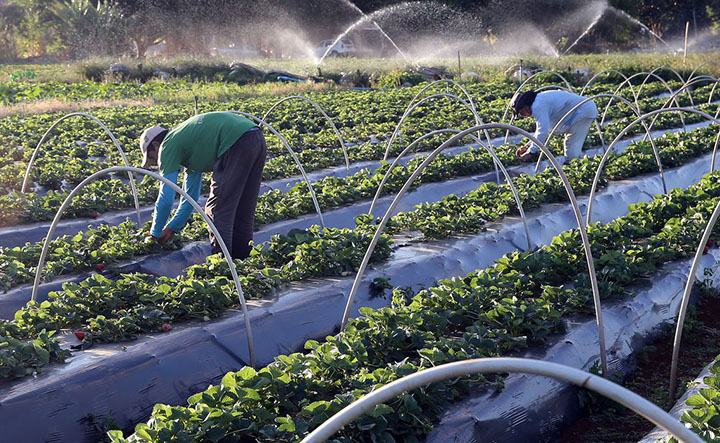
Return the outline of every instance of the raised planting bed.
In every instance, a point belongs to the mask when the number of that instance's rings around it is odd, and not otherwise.
[[[124,344],[96,346],[71,359],[68,365],[49,366],[35,379],[28,378],[12,384],[9,394],[0,400],[0,417],[5,421],[5,412],[19,414],[23,407],[34,408],[33,402],[42,399],[47,419],[57,423],[52,429],[62,429],[68,439],[79,438],[87,429],[76,421],[88,413],[107,415],[114,410],[112,418],[124,428],[147,414],[151,405],[159,401],[180,405],[195,387],[215,382],[225,371],[242,366],[237,361],[247,361],[247,351],[241,315],[229,313],[221,321],[176,327],[174,331]],[[525,239],[522,225],[518,221],[506,223],[497,230],[472,237],[440,242],[424,243],[400,249],[390,261],[367,274],[355,306],[385,307],[389,304],[388,298],[372,296],[368,285],[376,277],[390,278],[393,285],[432,285],[437,278],[459,275],[491,265],[494,259],[522,247]],[[307,339],[323,337],[336,331],[352,278],[348,277],[296,285],[275,299],[254,303],[250,314],[256,340],[257,359],[260,364],[269,363],[276,355],[299,350]],[[656,177],[646,177],[614,185],[597,197],[596,216],[607,223],[625,213],[629,203],[650,200],[652,194],[661,189]],[[566,204],[556,206],[532,213],[530,226],[535,244],[546,244],[557,233],[572,227],[574,222]],[[692,183],[698,180],[698,166],[670,173],[668,179],[672,177]],[[176,368],[159,376],[158,370],[166,359]],[[95,377],[97,389],[87,389],[88,381]],[[192,358],[192,364],[180,364],[180,358]],[[50,406],[56,401],[66,405],[61,408]],[[205,362],[202,369],[194,365],[198,362]],[[102,393],[103,389],[112,390],[116,394]],[[68,399],[73,399],[72,407],[67,406]],[[113,374],[112,382],[108,382],[108,374]],[[40,397],[37,388],[46,394]],[[65,340],[74,340],[71,334]],[[138,401],[138,392],[144,400]]]

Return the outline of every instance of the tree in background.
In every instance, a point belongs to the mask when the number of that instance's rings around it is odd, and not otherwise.
[[[49,7],[54,17],[54,24],[65,45],[68,57],[75,59],[98,55],[112,55],[126,53],[129,47],[126,35],[126,28],[127,22],[120,9],[108,0],[101,0],[94,4],[89,0],[73,0],[67,1],[57,0]]]

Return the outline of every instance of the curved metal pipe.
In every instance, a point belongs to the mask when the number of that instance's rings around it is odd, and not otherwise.
[[[276,107],[285,102],[291,100],[300,100],[308,102],[318,110],[328,122],[338,138],[343,152],[346,164],[346,169],[349,173],[349,157],[347,151],[346,145],[341,135],[334,122],[323,109],[314,101],[306,97],[298,95],[293,95],[284,98],[278,101],[263,115],[262,120],[266,121],[268,116]]]
[[[24,177],[21,192],[26,194],[29,181],[29,174],[42,144],[46,141],[53,129],[59,125],[62,121],[75,116],[88,118],[99,125],[108,135],[120,154],[125,166],[130,167],[124,152],[118,141],[113,134],[105,124],[97,118],[87,113],[79,112],[67,114],[54,122],[44,134],[33,152],[28,164]],[[132,193],[133,195],[138,227],[142,227],[138,195],[134,178],[132,172],[128,172],[128,176]]]
[[[640,117],[626,126],[611,143],[602,157],[594,178],[589,197],[586,223],[591,224],[591,215],[593,203],[601,172],[614,145],[635,125],[654,115],[664,112],[687,112],[700,115],[707,119],[719,124],[720,124],[720,120],[706,113],[693,108],[679,107],[674,107],[670,108],[664,108],[655,110],[645,114]],[[714,159],[717,147],[717,143],[712,155]]]
[[[664,66],[655,68],[647,75],[641,84],[638,90],[638,95],[640,95],[642,89],[651,75],[662,69],[668,70],[674,73],[679,80],[682,85],[687,82],[676,70],[666,65]],[[692,96],[688,93],[689,98],[692,106],[694,106]]]
[[[482,358],[449,363],[429,368],[401,378],[370,392],[335,414],[303,439],[301,443],[323,443],[329,439],[344,426],[371,410],[377,405],[389,402],[403,393],[434,383],[469,375],[496,373],[522,373],[552,378],[596,392],[632,410],[673,435],[681,442],[690,443],[700,443],[704,441],[684,425],[656,405],[635,393],[606,379],[572,367],[546,361],[521,358]]]
[[[522,203],[520,198],[508,172],[502,162],[491,147],[484,145],[474,134],[467,134],[490,154],[494,161],[495,166],[500,168],[511,191],[517,204],[519,213],[523,221],[528,246],[528,250],[532,248],[531,240],[526,218]],[[447,128],[433,131],[422,136],[414,141],[403,150],[396,158],[390,166],[383,177],[369,208],[368,214],[372,215],[376,204],[382,192],[382,190],[391,172],[398,163],[400,159],[416,145],[421,141],[435,135],[448,132],[457,134],[461,132],[460,130]],[[499,184],[499,177],[497,181]]]
[[[710,172],[713,172],[715,168],[715,163],[716,159],[715,158],[718,147],[720,144],[720,128],[716,137],[716,138],[714,146],[712,153],[711,164]],[[720,118],[720,107],[717,108],[714,118],[716,119]]]
[[[546,141],[552,136],[563,121],[573,112],[585,103],[596,98],[605,97],[615,98],[628,105],[633,112],[639,117],[641,116],[639,109],[635,108],[630,101],[620,96],[613,94],[600,94],[587,98],[586,98],[568,111],[557,123],[548,134]],[[646,132],[647,137],[649,137],[662,183],[663,187],[663,193],[667,194],[667,188],[663,169],[658,151],[653,137],[650,130],[643,121],[642,125]],[[535,168],[535,172],[537,173],[543,156],[541,154],[538,159]],[[600,139],[604,147],[604,140]],[[608,151],[609,147],[607,148],[603,154]],[[597,119],[595,121],[597,125]]]
[[[678,362],[683,329],[691,292],[693,287],[700,261],[713,229],[720,215],[720,203],[718,203],[715,208],[707,225],[704,231],[692,262],[688,277],[682,297],[678,317],[674,339],[671,365],[671,369],[669,393],[669,403],[674,402],[676,394],[677,382]]]
[[[618,74],[620,76],[625,80],[629,79],[625,74],[615,69],[606,69],[599,72],[592,77],[586,82],[581,91],[579,95],[583,96],[586,90],[599,76],[610,73]],[[631,89],[633,92],[633,96],[635,96],[634,90],[631,83]]]
[[[613,94],[618,95],[620,91],[624,86],[626,84],[631,84],[631,80],[642,75],[646,75],[646,79],[651,76],[659,80],[665,87],[672,96],[674,91],[667,83],[664,79],[656,74],[648,72],[641,72],[633,75],[629,77],[617,87]],[[609,108],[612,103],[612,98],[607,104],[603,113],[600,124],[603,125]],[[642,112],[639,103],[639,92],[635,97],[635,102],[636,108]],[[685,124],[684,120],[681,114],[681,119],[683,130],[685,130]],[[675,99],[675,105],[679,107],[678,103]]]
[[[438,93],[423,98],[407,108],[400,120],[393,133],[388,141],[382,161],[386,161],[389,155],[391,145],[397,137],[400,131],[401,126],[414,110],[423,103],[432,99],[440,97],[447,97],[457,101],[469,109],[472,113],[475,119],[477,125],[481,125],[482,121],[474,107],[472,105],[461,98],[455,95],[447,93]],[[488,144],[491,144],[490,134],[485,131],[488,140]]]
[[[222,251],[228,263],[233,280],[237,288],[239,298],[244,316],[251,366],[255,367],[255,358],[252,332],[245,299],[234,263],[222,237],[212,221],[199,204],[177,184],[156,173],[139,168],[123,166],[107,168],[97,172],[86,178],[72,190],[63,202],[53,220],[43,244],[36,272],[32,291],[31,300],[37,301],[37,292],[49,245],[53,236],[54,232],[63,212],[80,190],[100,176],[111,174],[117,172],[131,172],[149,176],[169,186],[187,200],[202,217],[215,236]]]
[[[688,80],[692,79],[695,75],[696,72],[702,67],[712,64],[716,66],[720,66],[720,63],[719,63],[712,61],[703,61],[705,62],[701,62],[698,66],[696,66],[690,74],[688,78]]]
[[[309,191],[319,218],[319,221],[322,229],[325,229],[325,225],[323,215],[313,187],[308,178],[303,166],[294,151],[284,137],[268,123],[256,116],[251,114],[239,111],[229,110],[228,112],[240,115],[250,119],[266,127],[276,136],[277,136],[288,151],[298,167]]]
[[[596,313],[596,318],[599,334],[600,356],[603,374],[607,375],[607,362],[603,321],[596,273],[591,250],[585,226],[574,191],[562,169],[555,158],[546,146],[531,134],[517,127],[502,123],[490,123],[467,129],[450,138],[430,154],[418,167],[408,179],[396,196],[382,218],[364,256],[350,292],[341,323],[341,332],[345,328],[352,306],[353,301],[363,275],[382,232],[401,198],[403,197],[417,177],[438,154],[451,145],[468,134],[480,130],[504,129],[513,131],[529,139],[537,145],[545,154],[558,174],[568,195],[583,243],[584,250],[586,257]]]
[[[694,84],[706,80],[697,78],[683,84],[678,90],[674,91],[665,103],[661,107],[661,109],[667,107],[673,100],[677,105],[676,97],[684,90],[688,90],[688,88]],[[651,122],[649,128],[652,130],[657,119],[657,115]],[[691,106],[695,106],[692,100],[691,98]],[[683,125],[683,131],[686,132],[686,128]],[[682,124],[684,125],[684,120]],[[717,82],[717,78],[715,81]]]

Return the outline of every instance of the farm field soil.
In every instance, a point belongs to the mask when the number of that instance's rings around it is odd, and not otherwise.
[[[613,402],[601,400],[599,404],[594,405],[590,409],[590,413],[569,426],[558,440],[561,443],[603,443],[612,442],[616,443],[637,442],[654,428],[653,424],[637,414]],[[704,296],[696,308],[696,314],[686,322],[679,362],[679,386],[683,392],[687,383],[695,378],[700,371],[720,353],[720,295],[716,292],[711,296]],[[638,357],[637,369],[622,382],[623,386],[665,409],[668,405],[669,376],[675,327],[665,329],[659,340],[652,346],[647,347]],[[683,394],[679,392],[678,398]]]

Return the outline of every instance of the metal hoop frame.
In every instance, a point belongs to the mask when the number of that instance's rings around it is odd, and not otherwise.
[[[684,90],[689,92],[688,88],[694,84],[703,81],[707,79],[699,77],[684,83],[678,90],[674,91],[665,103],[661,107],[661,109],[668,107],[673,100],[677,105],[676,97]],[[649,128],[652,130],[657,119],[656,115],[651,122]],[[719,79],[712,78],[716,85]],[[691,106],[695,106],[691,98]],[[686,132],[685,126],[683,126],[683,131]]]
[[[693,288],[699,265],[701,259],[705,248],[720,215],[720,203],[718,203],[715,208],[705,229],[693,259],[681,301],[674,339],[671,366],[669,393],[669,401],[674,403],[677,387],[677,378],[679,355],[684,324],[690,299],[690,295]]]
[[[673,90],[663,78],[653,72],[641,72],[632,75],[619,85],[613,93],[615,95],[619,95],[619,93],[623,88],[627,84],[631,84],[631,80],[642,75],[646,75],[645,79],[646,79],[652,76],[660,81],[665,87],[672,96]],[[603,125],[609,108],[612,103],[612,98],[607,104],[603,113],[600,124]],[[639,91],[638,94],[634,94],[636,107],[638,110],[642,112],[639,103]],[[684,131],[685,129],[685,124],[684,120],[681,114],[681,122]],[[679,103],[674,99],[675,105],[679,107]]]
[[[328,115],[323,108],[314,101],[304,96],[297,95],[293,95],[284,98],[278,101],[263,115],[262,120],[266,121],[269,114],[276,108],[283,103],[292,100],[301,100],[309,103],[318,110],[330,125],[335,133],[340,143],[343,152],[346,165],[346,169],[349,173],[350,167],[349,157],[348,155],[346,145],[342,137],[333,120]]]
[[[485,145],[473,134],[466,135],[471,138],[488,152],[493,159],[496,167],[496,175],[498,166],[500,168],[517,204],[519,213],[523,221],[528,246],[528,250],[532,247],[530,234],[521,200],[507,170],[502,162],[497,156],[493,148]],[[447,128],[430,132],[418,138],[409,145],[397,156],[384,175],[368,210],[368,214],[372,215],[376,204],[381,194],[383,188],[391,172],[399,162],[402,157],[421,141],[441,133],[460,133],[460,130]],[[496,177],[498,183],[500,182],[499,177]]]
[[[584,95],[586,89],[598,78],[602,75],[612,73],[617,74],[622,77],[627,82],[628,77],[623,73],[615,69],[606,69],[599,72],[592,77],[586,82],[581,91],[580,96]],[[637,96],[636,95],[632,84],[630,84],[632,93],[633,91],[633,96]]]
[[[631,391],[606,379],[572,367],[546,361],[520,358],[486,358],[454,362],[426,369],[398,379],[367,394],[338,412],[303,439],[301,443],[322,443],[329,439],[344,426],[352,422],[378,405],[392,400],[401,394],[430,384],[469,375],[495,373],[523,373],[552,378],[596,392],[621,404],[637,413],[656,425],[664,429],[684,443],[702,443],[703,440],[666,412],[646,399]]]
[[[273,127],[262,119],[254,115],[245,112],[230,110],[228,112],[243,116],[252,120],[266,127],[276,136],[277,136],[288,151],[298,167],[310,193],[312,199],[319,219],[322,230],[326,228],[321,209],[313,187],[308,177],[304,168],[294,151],[284,137]]]
[[[634,113],[639,117],[641,116],[640,111],[632,105],[630,101],[620,96],[613,94],[599,94],[591,97],[586,98],[568,111],[556,124],[548,134],[547,141],[551,137],[563,121],[573,112],[585,103],[595,99],[595,98],[606,97],[616,98],[629,106]],[[658,168],[663,187],[663,193],[667,193],[667,188],[662,165],[655,142],[650,130],[643,121],[642,124],[646,132],[646,136],[649,137],[650,141]],[[543,157],[541,153],[535,167],[535,172],[539,171],[538,170]],[[601,137],[601,141],[604,147],[604,142]],[[595,121],[597,125],[597,119]],[[609,148],[604,153],[609,150]]]
[[[603,155],[600,163],[597,169],[590,192],[588,203],[586,224],[590,224],[591,220],[592,208],[596,192],[595,191],[599,181],[600,175],[611,151],[614,146],[632,127],[648,118],[660,113],[667,112],[685,112],[697,114],[702,116],[708,120],[720,124],[720,120],[704,112],[693,108],[681,107],[666,108],[658,109],[645,114],[640,117],[626,126],[611,143]],[[714,159],[718,146],[717,139],[712,153],[711,172],[714,165]]]
[[[52,130],[58,126],[63,121],[72,117],[85,117],[98,124],[108,135],[120,154],[125,166],[130,167],[124,152],[115,136],[105,124],[97,118],[88,113],[76,112],[67,114],[54,122],[44,134],[34,150],[27,167],[24,177],[21,192],[26,194],[29,181],[29,177],[31,169],[35,161],[41,146],[48,138]],[[134,178],[132,172],[128,171],[128,176],[131,189],[133,195],[136,212],[137,222],[138,226],[142,226],[140,211],[138,194]]]
[[[675,75],[683,85],[687,81],[674,69],[667,65],[659,67],[654,68],[645,78],[639,87],[638,92],[638,96],[639,96],[643,88],[650,76],[654,74],[658,71],[665,69],[675,74]],[[688,94],[692,105],[694,106],[692,97]]]
[[[408,179],[402,188],[397,194],[382,218],[370,243],[361,263],[350,292],[348,298],[341,322],[341,332],[345,327],[350,315],[354,298],[371,256],[383,230],[401,198],[405,195],[412,184],[429,163],[442,151],[470,133],[481,130],[504,129],[515,132],[522,136],[526,137],[540,147],[547,157],[558,174],[568,195],[583,243],[584,250],[586,257],[596,313],[596,320],[598,327],[601,366],[603,374],[607,374],[607,362],[602,312],[594,263],[585,225],[580,211],[578,202],[571,185],[558,162],[546,146],[532,135],[520,128],[502,123],[489,123],[466,129],[452,137],[437,148],[423,161]]]
[[[107,168],[90,175],[74,188],[62,203],[53,220],[43,244],[36,272],[32,291],[31,300],[36,302],[38,288],[48,249],[56,227],[64,210],[68,207],[70,203],[83,187],[101,176],[119,172],[130,172],[148,176],[157,180],[169,186],[191,204],[194,209],[199,213],[215,236],[222,251],[228,263],[232,277],[238,291],[238,296],[244,316],[251,366],[255,367],[255,354],[251,326],[245,299],[234,263],[223,239],[212,221],[197,202],[179,186],[159,174],[139,168],[123,166]]]
[[[474,118],[477,125],[481,125],[482,121],[477,112],[472,104],[453,94],[445,93],[438,93],[425,97],[422,99],[407,107],[393,133],[388,141],[384,155],[382,160],[386,162],[389,155],[391,145],[397,137],[403,124],[405,121],[417,107],[426,102],[435,98],[442,97],[446,97],[457,101],[470,110]],[[489,145],[491,145],[491,139],[486,130],[486,133],[487,140]]]

